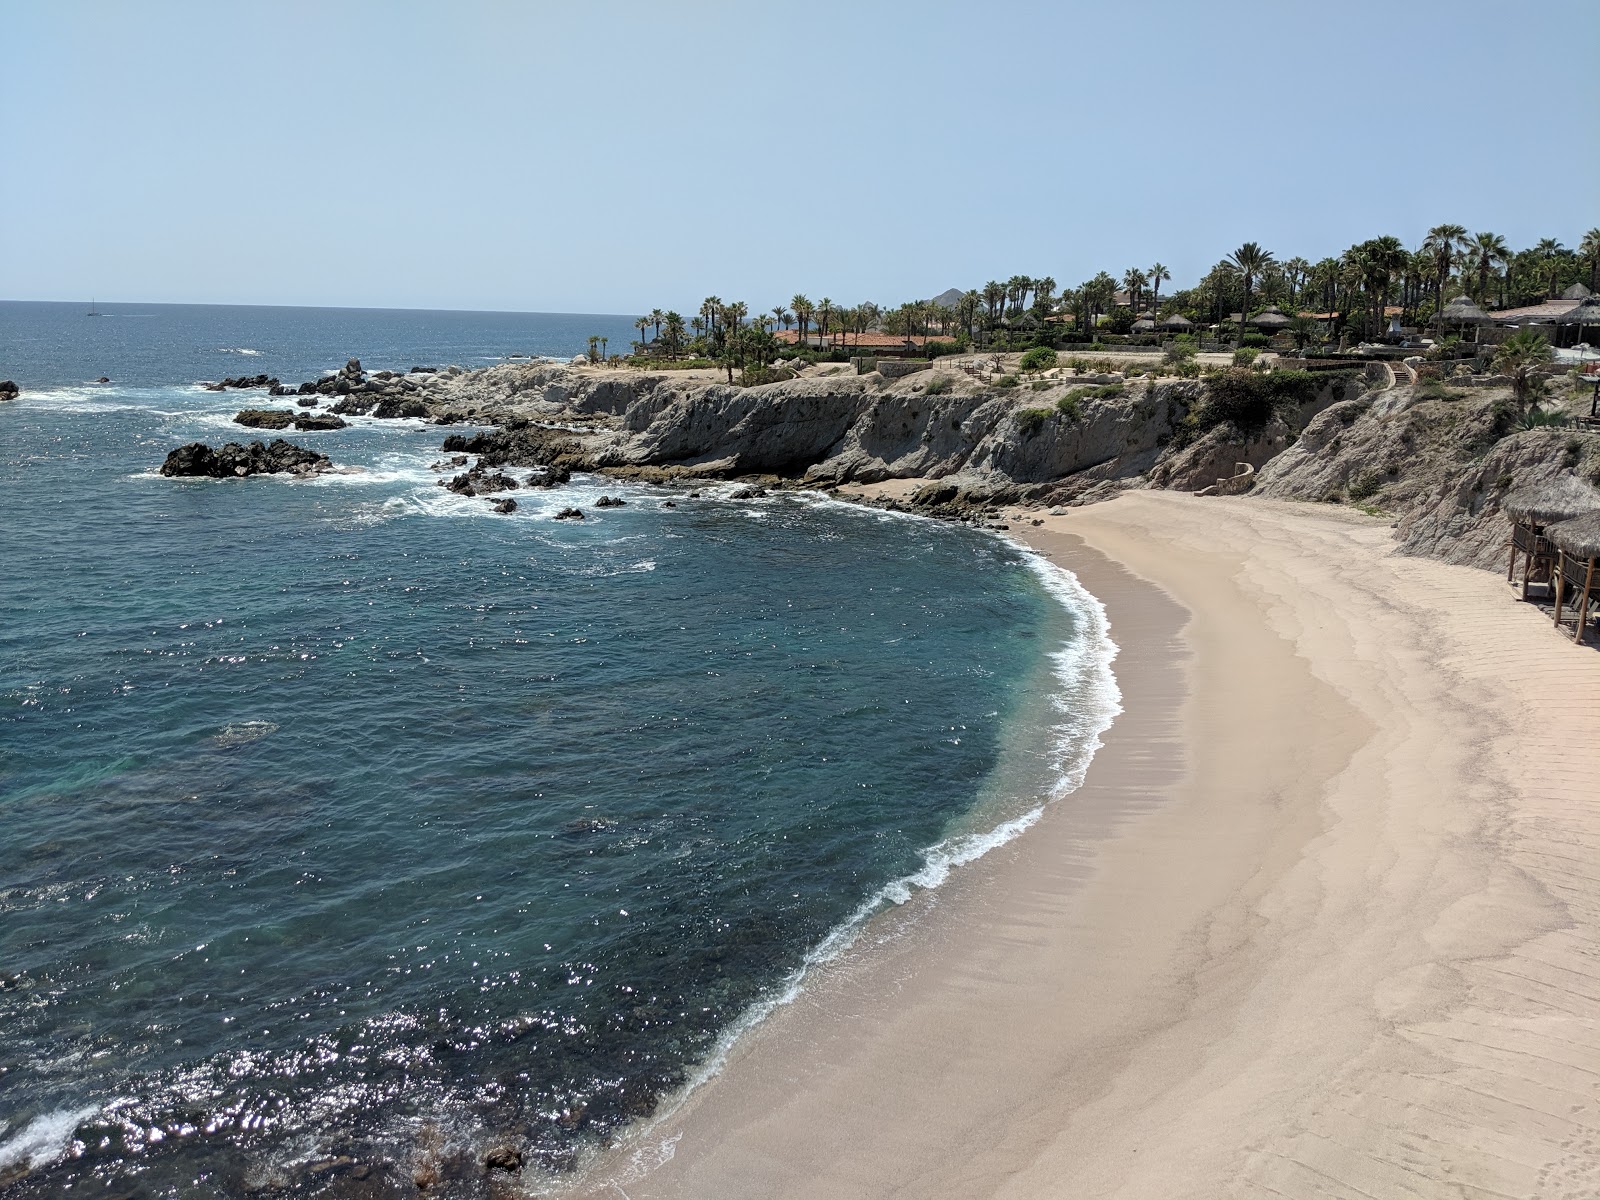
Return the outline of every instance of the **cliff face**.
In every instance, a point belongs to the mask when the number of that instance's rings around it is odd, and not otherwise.
[[[1298,441],[1263,467],[1253,493],[1284,499],[1359,503],[1393,517],[1402,552],[1489,568],[1500,562],[1510,523],[1500,513],[1499,502],[1508,490],[1573,472],[1588,478],[1600,473],[1600,435],[1568,428],[1539,427],[1519,431],[1509,389],[1456,392],[1405,387],[1372,394],[1331,407],[1310,423]]]
[[[1253,492],[1274,498],[1355,504],[1394,523],[1403,551],[1481,566],[1495,566],[1509,530],[1498,503],[1510,488],[1568,472],[1600,480],[1600,434],[1545,426],[1518,431],[1519,413],[1505,388],[1409,387],[1361,392],[1356,380],[1333,381],[1297,410],[1280,410],[1264,427],[1247,433],[1227,424],[1173,440],[1207,395],[1200,381],[1168,381],[1084,390],[1085,381],[1067,376],[1005,390],[952,371],[925,371],[891,381],[843,368],[749,389],[665,373],[597,372],[525,364],[440,378],[429,398],[436,413],[471,411],[506,425],[502,432],[452,441],[490,462],[607,470],[658,478],[774,473],[819,486],[915,478],[939,480],[914,502],[937,511],[965,514],[1000,499],[1072,504],[1140,485],[1200,491],[1245,462],[1258,469]],[[1575,395],[1559,389],[1554,404],[1576,404]]]
[[[654,468],[698,474],[778,473],[817,483],[876,482],[893,478],[957,478],[963,484],[992,492],[1022,485],[1044,485],[1094,468],[1109,476],[1132,476],[1148,468],[1201,389],[1192,382],[1138,383],[1116,397],[1082,397],[1064,413],[1055,402],[1083,385],[1073,377],[1052,380],[1043,388],[994,389],[957,374],[929,370],[887,384],[879,376],[840,372],[748,388],[635,373],[576,373],[557,368],[510,367],[462,376],[456,402],[508,409],[510,414],[548,423],[585,422],[573,431],[596,468]]]

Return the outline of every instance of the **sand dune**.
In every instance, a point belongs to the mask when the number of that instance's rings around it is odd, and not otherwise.
[[[723,1074],[597,1167],[577,1193],[629,1197],[1591,1197],[1600,1194],[1600,651],[1575,647],[1491,574],[1393,555],[1387,525],[1338,510],[1141,491],[1028,528],[1027,540],[1076,572],[1109,607],[1125,707],[1078,794],[1052,807],[1038,826],[935,892],[879,919],[862,944],[738,1046]]]

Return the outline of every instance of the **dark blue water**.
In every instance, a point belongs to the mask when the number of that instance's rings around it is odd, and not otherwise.
[[[261,371],[297,381],[359,355],[368,369],[577,352],[613,318],[238,308],[115,308],[90,319],[77,306],[0,304],[0,374],[24,386],[23,399],[0,408],[0,1189],[11,1195],[226,1196],[269,1185],[296,1193],[411,1194],[422,1163],[444,1194],[476,1194],[485,1145],[515,1144],[534,1169],[559,1170],[621,1122],[646,1117],[705,1066],[737,1025],[788,995],[808,960],[835,950],[864,917],[1012,832],[1080,765],[1108,704],[1091,605],[1009,545],[972,531],[790,496],[734,503],[723,487],[663,509],[661,491],[584,477],[504,518],[435,486],[441,430],[418,421],[368,422],[296,439],[364,472],[311,480],[175,481],[154,474],[166,451],[186,441],[251,437],[228,420],[242,400],[199,390],[194,381]],[[592,513],[582,525],[550,519],[574,502]],[[594,513],[601,491],[626,497],[627,508]]]

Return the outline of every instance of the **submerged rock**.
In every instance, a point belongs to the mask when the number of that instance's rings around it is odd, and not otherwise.
[[[163,476],[225,478],[270,473],[312,474],[331,469],[332,464],[328,456],[276,438],[269,446],[257,440],[247,445],[228,443],[216,450],[202,442],[188,444],[171,451],[159,470]]]
[[[557,513],[554,519],[559,520],[584,520],[584,513],[580,509],[573,507],[568,507]]]
[[[501,472],[492,472],[480,463],[468,471],[449,480],[440,480],[439,485],[458,495],[475,496],[496,492],[514,490],[519,486],[516,479]]]
[[[0,380],[0,401],[15,400],[20,394],[20,388],[13,380]]]
[[[613,508],[625,506],[626,502],[620,498],[614,498],[603,494],[595,503],[595,507],[600,508]]]
[[[510,514],[516,512],[518,508],[518,504],[516,500],[511,498],[507,498],[494,502],[493,509],[496,513],[503,514]]]
[[[486,1172],[495,1172],[518,1173],[523,1167],[523,1157],[520,1151],[513,1147],[501,1145],[490,1149],[484,1157],[484,1167]]]

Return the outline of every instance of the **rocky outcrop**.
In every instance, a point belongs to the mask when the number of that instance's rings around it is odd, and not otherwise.
[[[448,480],[439,480],[439,485],[456,494],[470,497],[517,489],[520,485],[515,478],[494,470],[480,462],[469,470]]]
[[[298,413],[294,419],[294,427],[300,431],[326,431],[346,428],[349,424],[336,415],[329,413]]]
[[[276,388],[280,386],[278,379],[264,374],[252,376],[230,377],[217,382],[205,385],[205,390],[218,392],[230,389]],[[99,382],[110,382],[107,378]]]
[[[321,472],[333,468],[327,456],[277,438],[269,445],[256,440],[248,444],[228,443],[216,449],[199,442],[188,444],[170,452],[160,469],[163,476],[225,478],[286,472],[303,475]]]
[[[286,429],[294,420],[295,414],[288,410],[258,409],[246,409],[237,413],[233,419],[236,424],[252,428],[262,428],[274,430]]]
[[[1219,480],[1236,477],[1240,463],[1257,469],[1287,449],[1293,437],[1290,427],[1280,419],[1275,418],[1259,431],[1246,432],[1230,422],[1216,426],[1197,440],[1158,462],[1149,475],[1152,486],[1173,490],[1198,491],[1217,485]]]
[[[1585,478],[1600,476],[1600,434],[1547,426],[1519,429],[1518,411],[1509,391],[1406,388],[1373,393],[1330,407],[1307,426],[1299,440],[1261,469],[1253,494],[1283,499],[1359,504],[1393,517],[1401,551],[1468,565],[1495,567],[1509,533],[1509,522],[1500,514],[1499,503],[1506,491],[1571,471]]]
[[[12,400],[16,399],[20,394],[20,388],[13,380],[0,380],[0,402]]]

